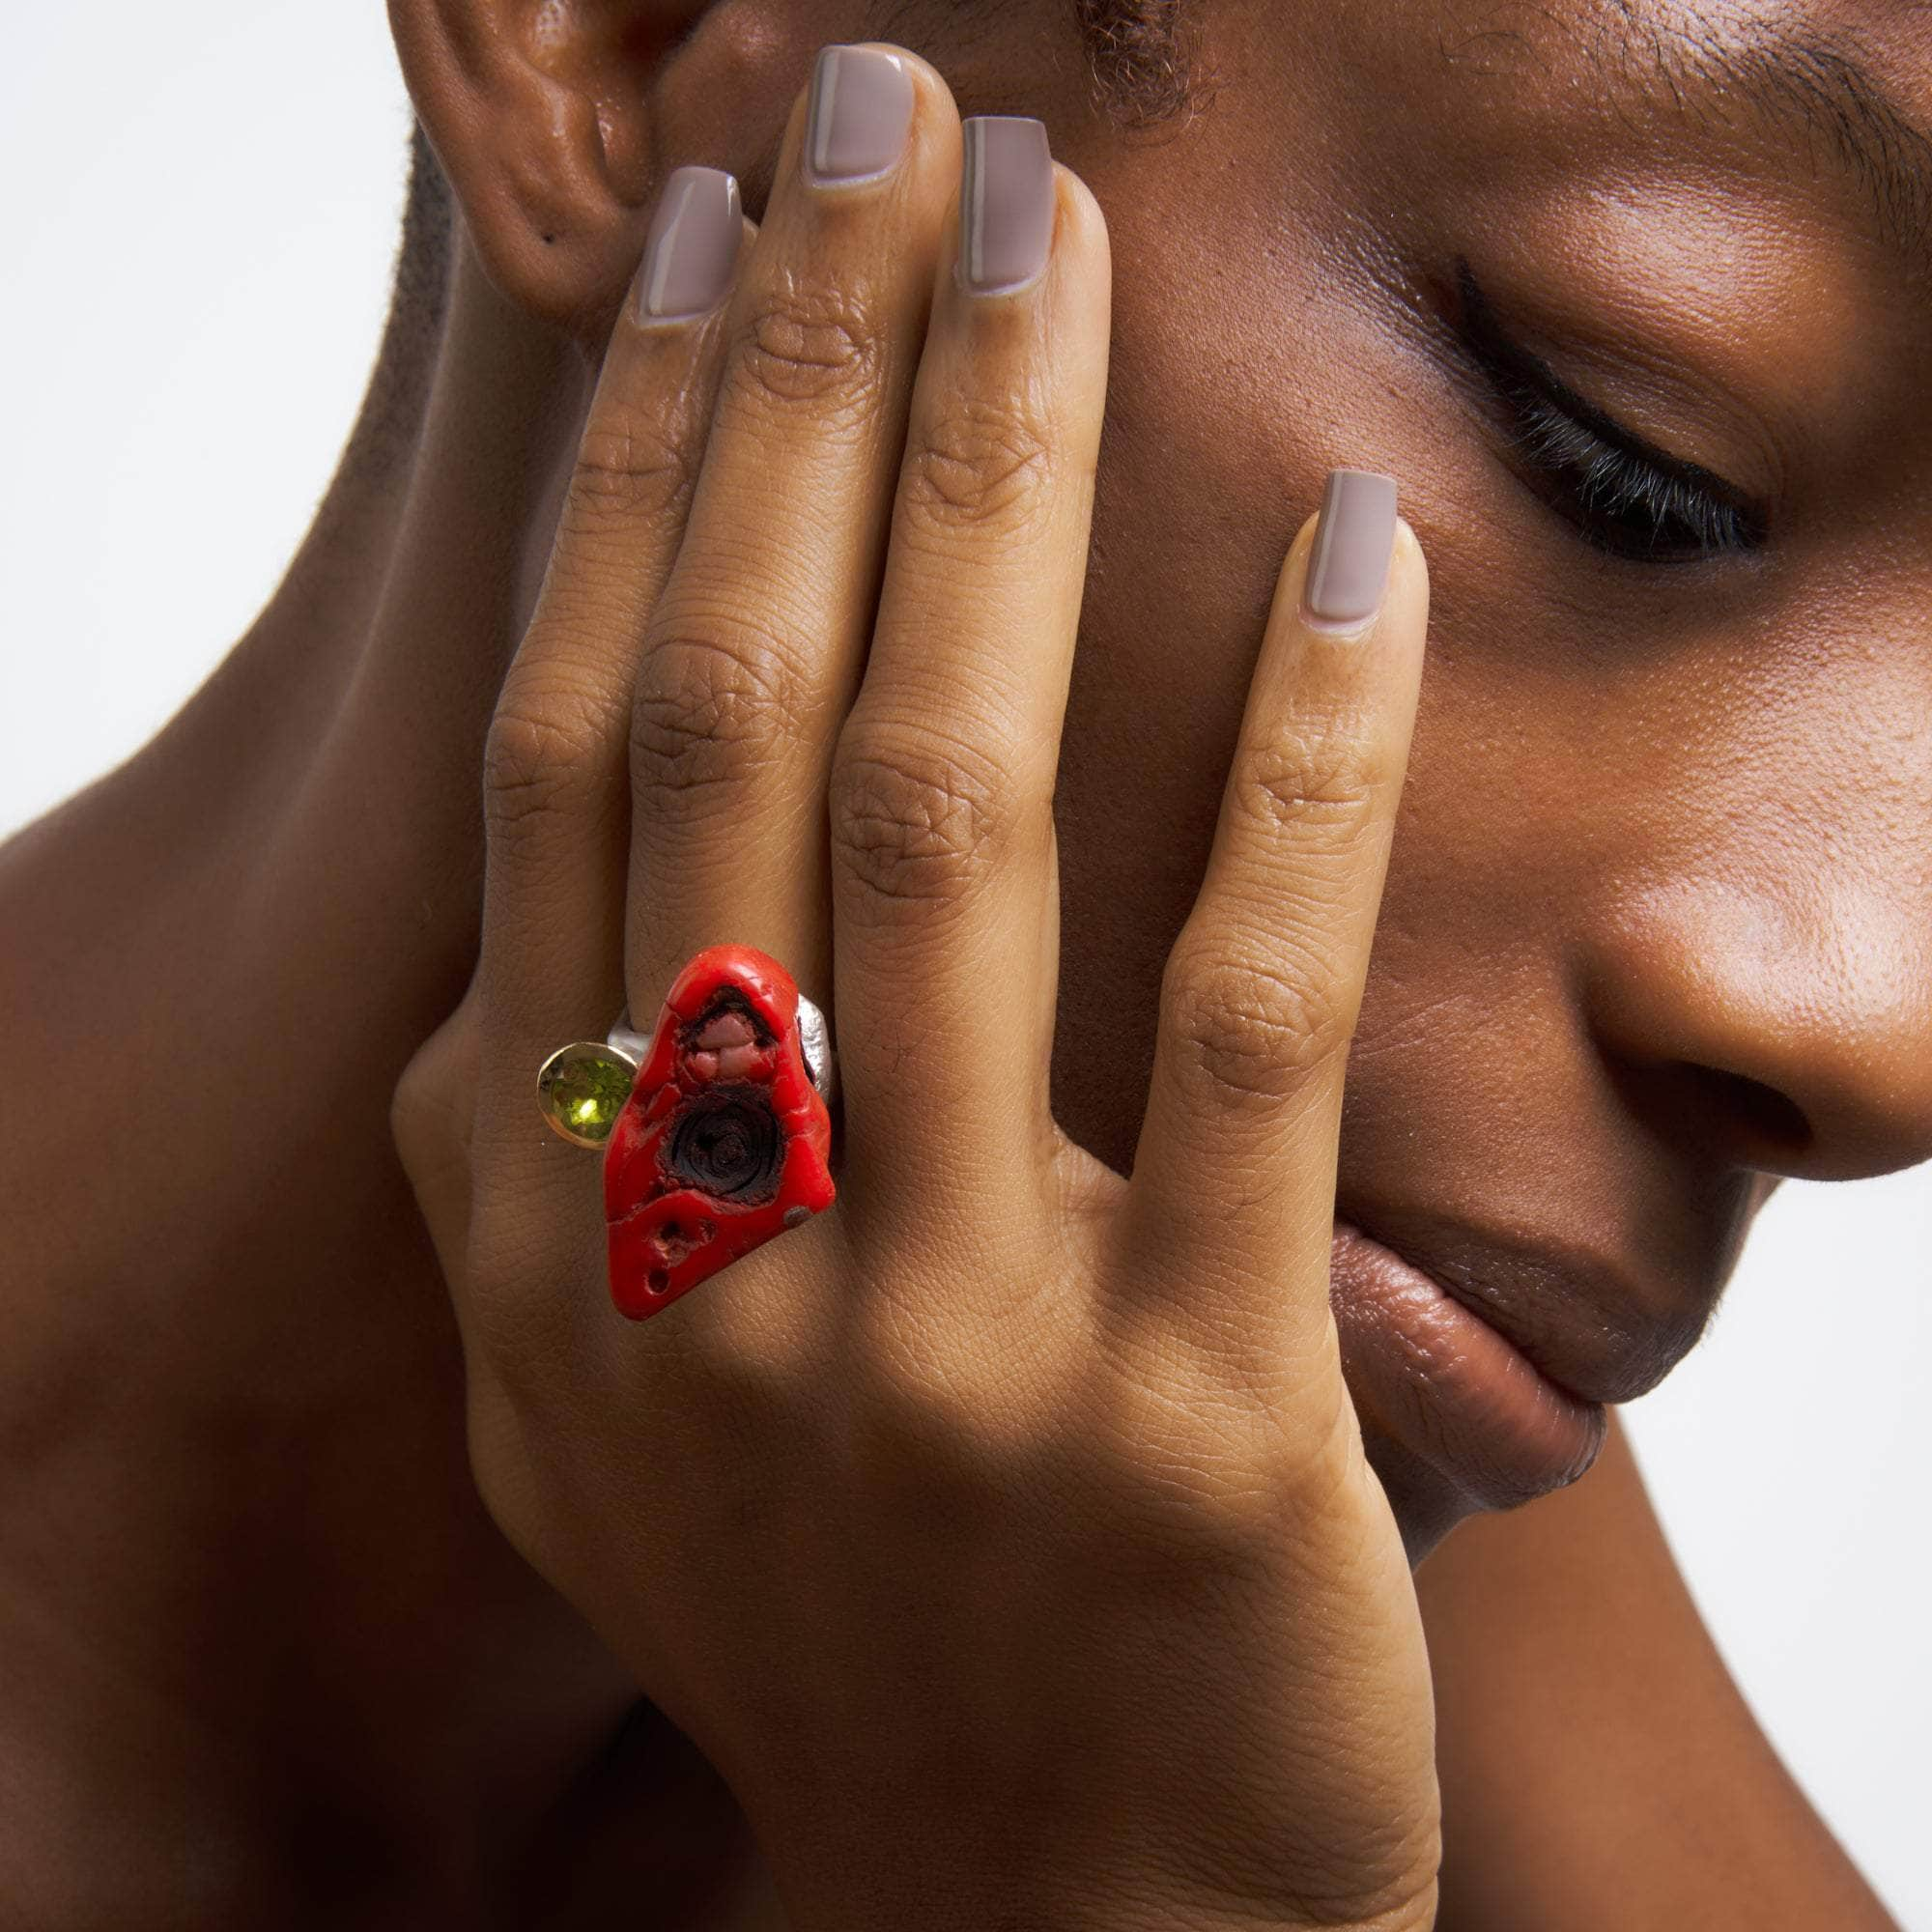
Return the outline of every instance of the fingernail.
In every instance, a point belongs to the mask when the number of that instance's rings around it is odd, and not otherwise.
[[[806,150],[808,171],[816,179],[829,182],[856,181],[890,170],[903,153],[915,102],[912,78],[901,57],[883,49],[838,45],[822,48],[815,66],[809,106]]]
[[[730,173],[707,167],[688,166],[677,168],[668,180],[653,219],[637,281],[639,316],[653,320],[694,318],[714,308],[731,283],[743,232],[739,185]]]
[[[1044,270],[1052,243],[1055,215],[1055,177],[1045,125],[1036,118],[978,115],[963,122],[964,146],[959,276],[964,287],[976,294],[1005,293],[1024,286]]]
[[[1304,584],[1303,615],[1314,622],[1338,627],[1355,627],[1376,616],[1385,592],[1397,521],[1397,482],[1391,475],[1338,468],[1329,472]]]

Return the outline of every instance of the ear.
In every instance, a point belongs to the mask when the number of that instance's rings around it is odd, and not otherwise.
[[[414,110],[461,206],[470,242],[490,281],[518,307],[587,342],[601,342],[640,257],[658,186],[674,167],[692,162],[725,168],[740,176],[748,210],[762,212],[763,194],[790,104],[820,43],[856,25],[863,7],[835,0],[387,0],[392,30]]]

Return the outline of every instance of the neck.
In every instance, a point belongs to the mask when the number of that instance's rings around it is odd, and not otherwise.
[[[497,691],[531,606],[593,372],[496,295],[459,236],[440,341],[416,371],[379,370],[344,464],[280,589],[217,672],[147,751],[0,851],[0,924],[40,935],[32,957],[0,967],[0,1002],[23,1016],[9,1092],[39,1094],[63,1041],[117,1038],[124,1067],[113,1125],[0,1116],[7,1225],[29,1230],[16,1340],[0,1374],[0,1425],[23,1452],[0,1510],[0,1650],[16,1667],[0,1688],[0,1768],[89,1843],[92,1818],[146,1816],[161,1846],[284,1839],[316,1806],[381,1869],[402,1842],[419,1859],[471,1863],[553,1804],[635,1700],[603,1650],[503,1544],[476,1500],[465,1458],[460,1350],[440,1274],[388,1138],[387,1098],[405,1061],[458,1002],[475,957],[480,903],[482,743]]]
[[[302,751],[303,793],[291,830],[319,857],[353,853],[358,872],[370,862],[364,839],[375,830],[384,863],[432,888],[431,909],[408,908],[412,960],[438,950],[467,977],[476,936],[481,745],[497,694],[532,607],[592,378],[579,353],[516,311],[491,287],[459,231],[440,339],[401,375],[380,365],[339,472],[285,581],[222,672],[236,687],[199,721],[202,737],[233,736],[232,708],[282,721]],[[277,747],[263,774],[270,789],[287,794],[287,753]]]

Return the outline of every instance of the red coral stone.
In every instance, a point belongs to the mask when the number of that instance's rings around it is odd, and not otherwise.
[[[613,1127],[605,1151],[604,1183],[611,1297],[620,1311],[634,1320],[652,1316],[719,1269],[832,1204],[829,1114],[808,1074],[797,1026],[798,991],[788,973],[770,956],[746,945],[723,945],[701,951],[680,971],[657,1020],[648,1053]]]

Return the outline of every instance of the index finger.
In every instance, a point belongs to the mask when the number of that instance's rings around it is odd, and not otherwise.
[[[1327,1334],[1329,1264],[1343,1079],[1364,984],[1417,702],[1428,611],[1428,572],[1412,530],[1396,515],[1394,479],[1355,470],[1332,471],[1321,512],[1303,526],[1284,561],[1202,888],[1165,965],[1152,1082],[1121,1224],[1132,1288],[1213,1349],[1316,1346]]]

